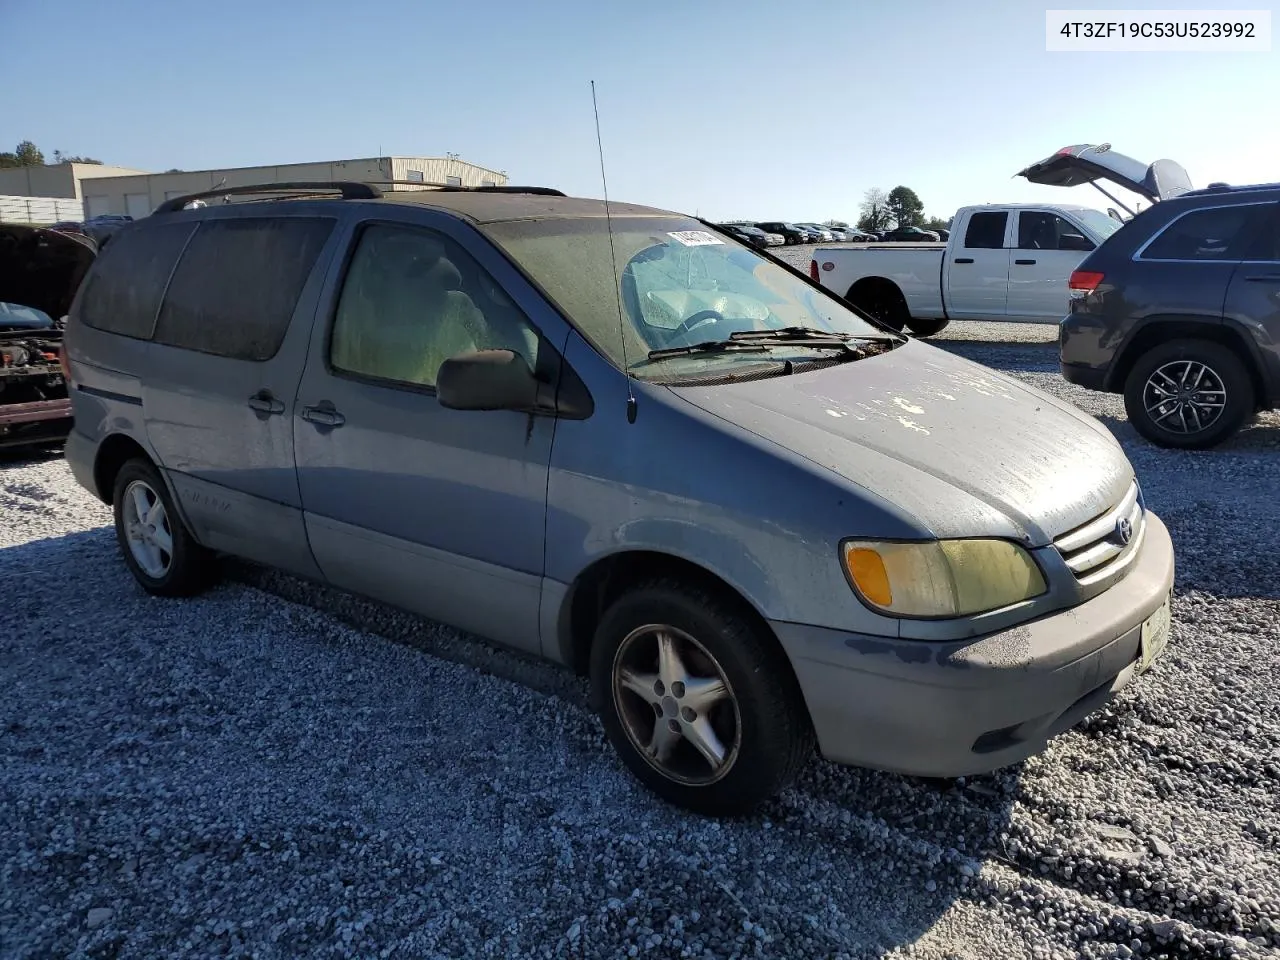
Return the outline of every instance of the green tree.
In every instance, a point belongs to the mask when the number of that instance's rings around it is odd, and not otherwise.
[[[889,205],[889,196],[881,188],[870,188],[865,193],[860,206],[860,216],[857,224],[859,229],[871,233],[878,233],[887,229],[892,224],[892,216]]]
[[[71,163],[90,164],[101,165],[103,161],[88,157],[73,155],[67,155],[56,149],[53,154],[53,164]]]
[[[44,163],[44,156],[32,141],[24,141],[18,144],[14,152],[0,152],[0,168],[40,165]]]
[[[916,193],[908,187],[899,185],[889,192],[887,199],[887,204],[891,218],[897,227],[920,226],[924,219],[924,205]]]
[[[953,218],[944,219],[934,216],[926,219],[922,224],[925,230],[929,230],[950,229]]]

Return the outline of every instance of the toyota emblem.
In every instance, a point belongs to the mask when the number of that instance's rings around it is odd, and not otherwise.
[[[1121,518],[1116,525],[1116,536],[1121,544],[1127,544],[1131,541],[1133,534],[1133,529],[1132,522],[1127,518]]]

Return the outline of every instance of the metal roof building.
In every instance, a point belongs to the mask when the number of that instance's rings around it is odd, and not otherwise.
[[[413,182],[464,186],[507,185],[507,174],[451,157],[388,157],[160,173],[150,173],[103,165],[65,164],[0,170],[0,195],[71,197],[83,200],[85,218],[106,214],[128,214],[136,219],[150,214],[160,204],[172,197],[226,187],[285,181],[411,181],[404,185],[382,186],[385,191],[414,189]]]

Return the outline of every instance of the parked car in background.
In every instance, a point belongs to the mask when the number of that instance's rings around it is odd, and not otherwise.
[[[725,223],[718,226],[757,249],[764,249],[772,245],[770,241],[770,235],[756,227],[734,223]]]
[[[63,337],[61,321],[67,314],[77,290],[96,255],[96,246],[87,237],[45,228],[0,223],[0,448],[61,442],[71,428],[71,407],[60,353]]]
[[[1091,389],[1123,394],[1128,419],[1142,436],[1162,447],[1208,449],[1229,438],[1259,410],[1280,406],[1280,184],[1181,191],[1142,211],[1081,262],[1070,278],[1069,312],[1060,326],[1060,362],[1065,379]]]
[[[950,236],[950,230],[946,228],[936,228],[932,231],[938,235],[939,240],[944,241],[949,240]]]
[[[830,228],[814,223],[799,223],[797,225],[809,231],[815,238],[814,242],[833,242],[834,236]]]
[[[116,232],[135,221],[131,215],[106,214],[87,219],[83,224],[85,232],[95,241],[100,248],[107,244]]]
[[[765,231],[783,236],[788,245],[807,243],[809,235],[807,231],[793,224],[785,222],[755,222],[755,226]]]
[[[953,319],[1002,320],[1026,322],[1058,322],[1067,310],[1068,278],[1083,258],[1122,224],[1100,212],[1086,207],[1054,205],[985,205],[962,208],[954,217],[951,240],[914,247],[887,244],[862,247],[823,247],[815,251],[810,274],[833,291],[895,329],[907,328],[918,337],[938,333]]]
[[[84,237],[88,237],[88,233],[83,223],[76,221],[60,221],[49,226],[47,229],[66,234],[72,234]]]
[[[343,195],[181,210],[181,197],[119,234],[98,259],[72,309],[66,339],[76,420],[65,457],[77,481],[112,506],[120,556],[140,586],[155,595],[191,595],[210,582],[212,550],[230,553],[396,605],[585,672],[610,742],[637,778],[667,800],[709,814],[749,811],[791,782],[816,745],[827,759],[914,774],[954,777],[996,769],[1037,753],[1148,668],[1167,641],[1175,554],[1165,525],[1145,508],[1133,469],[1112,434],[1087,415],[987,368],[885,329],[791,268],[684,214],[522,188],[381,194],[369,184],[343,184]],[[582,270],[585,258],[620,270]]]
[[[883,234],[881,239],[885,242],[937,242],[940,238],[936,232],[924,230],[923,228],[912,226],[895,228]]]

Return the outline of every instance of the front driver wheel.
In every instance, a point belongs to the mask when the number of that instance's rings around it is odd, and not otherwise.
[[[1160,446],[1179,449],[1206,449],[1220,444],[1237,431],[1255,411],[1255,390],[1248,370],[1234,351],[1220,344],[1204,340],[1182,339],[1160,344],[1140,357],[1126,377],[1124,399],[1127,415],[1140,435]]]
[[[591,658],[592,692],[610,741],[633,774],[652,791],[673,804],[710,816],[743,815],[787,787],[813,751],[813,731],[790,665],[775,640],[734,604],[711,592],[672,580],[658,579],[629,590],[607,610],[597,630]]]

